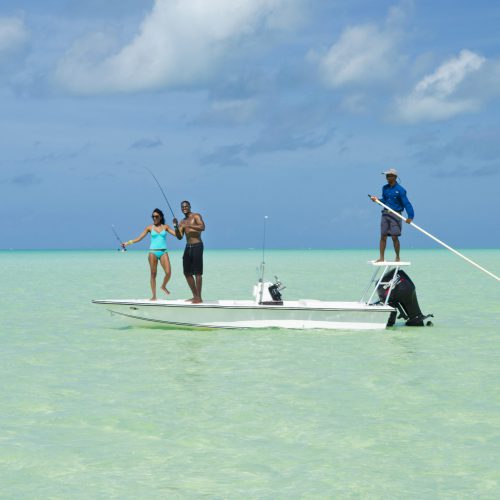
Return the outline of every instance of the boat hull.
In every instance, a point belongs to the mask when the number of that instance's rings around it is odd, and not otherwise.
[[[138,321],[167,328],[208,329],[239,329],[272,328],[295,329],[323,329],[378,330],[386,328],[390,314],[394,311],[393,307],[381,305],[370,305],[360,302],[331,302],[311,300],[286,301],[281,305],[261,305],[251,301],[211,301],[197,304],[176,300],[153,301],[143,300],[94,300],[93,303],[101,305],[112,313],[134,322]]]

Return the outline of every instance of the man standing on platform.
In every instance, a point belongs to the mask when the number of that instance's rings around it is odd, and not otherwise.
[[[406,190],[396,181],[398,174],[396,169],[391,168],[384,172],[387,180],[387,184],[383,186],[380,201],[396,212],[401,213],[406,209],[407,216],[406,223],[411,223],[414,217],[414,211],[412,206],[407,197]],[[402,220],[384,208],[382,212],[381,226],[380,255],[377,262],[383,262],[385,259],[385,253],[387,238],[390,234],[392,238],[396,255],[395,261],[400,262],[400,244],[399,239],[402,229]],[[372,202],[378,200],[377,196],[371,196]]]
[[[205,225],[200,213],[191,213],[191,206],[189,201],[183,201],[181,204],[181,210],[184,215],[184,219],[179,223],[175,217],[173,221],[176,237],[180,240],[186,234],[186,245],[183,257],[183,268],[185,277],[193,295],[189,301],[195,304],[202,302],[202,295],[203,253],[204,246],[201,237],[201,232],[205,230]]]

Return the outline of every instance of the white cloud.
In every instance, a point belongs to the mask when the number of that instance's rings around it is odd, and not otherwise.
[[[403,39],[403,27],[413,8],[413,0],[402,0],[400,3],[389,9],[385,21],[379,25],[372,23],[351,26],[345,29],[337,40],[324,55],[320,56],[313,54],[311,58],[317,61],[323,82],[328,86],[333,88],[372,85],[377,82],[385,82],[396,76],[402,65],[404,58],[400,51],[399,45]]]
[[[87,93],[122,91],[134,91],[172,85],[195,83],[210,73],[231,44],[243,37],[254,34],[257,30],[276,25],[283,8],[296,0],[156,0],[152,11],[144,18],[134,39],[127,45],[111,54],[108,46],[103,51],[99,35],[95,35],[81,41],[72,48],[60,62],[56,71],[56,77],[59,82],[74,92]]]
[[[365,113],[368,109],[366,96],[362,94],[353,94],[345,97],[341,104],[342,108],[352,113],[357,114]]]
[[[257,102],[253,99],[230,99],[232,100],[216,101],[212,103],[210,112],[215,116],[225,117],[229,120],[236,122],[245,122],[253,116],[257,107]]]
[[[432,74],[427,76],[418,83],[415,89],[415,94],[426,95],[433,95],[440,98],[445,98],[452,94],[469,73],[477,71],[485,61],[486,59],[468,50],[462,50],[457,58],[452,59],[442,65]]]
[[[397,46],[398,36],[395,32],[381,30],[377,26],[369,24],[351,27],[345,30],[339,39],[319,61],[320,69],[324,82],[330,87],[339,87],[351,84],[369,83],[375,81],[385,80],[395,72],[395,66],[394,62],[397,57]]]
[[[28,39],[28,33],[23,21],[21,19],[13,17],[0,17],[0,58],[4,55],[22,46]]]
[[[397,100],[398,112],[400,118],[407,122],[430,121],[443,120],[462,113],[476,111],[480,106],[480,101],[478,97],[457,96],[464,82],[481,68],[485,62],[485,58],[468,50],[462,50],[458,56],[445,62],[433,73],[426,76],[418,82],[409,96]]]

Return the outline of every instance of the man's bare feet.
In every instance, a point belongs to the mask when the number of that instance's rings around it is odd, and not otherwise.
[[[170,294],[169,290],[164,286],[162,286],[161,289],[168,295]]]
[[[200,297],[196,297],[191,300],[191,302],[194,304],[198,304],[203,302],[201,298]]]
[[[380,262],[384,262],[384,258],[380,258],[374,261],[374,262],[378,263]]]
[[[157,298],[155,297],[153,297],[149,300],[152,301],[157,301]]]
[[[396,255],[395,262],[400,262],[400,258],[401,257],[397,256]]]
[[[188,299],[184,300],[187,302],[193,302],[194,298],[195,297]]]

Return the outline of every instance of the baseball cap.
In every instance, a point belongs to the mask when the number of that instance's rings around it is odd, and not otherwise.
[[[396,169],[392,168],[389,169],[381,173],[385,175],[391,174],[397,176],[398,176],[398,173]]]

